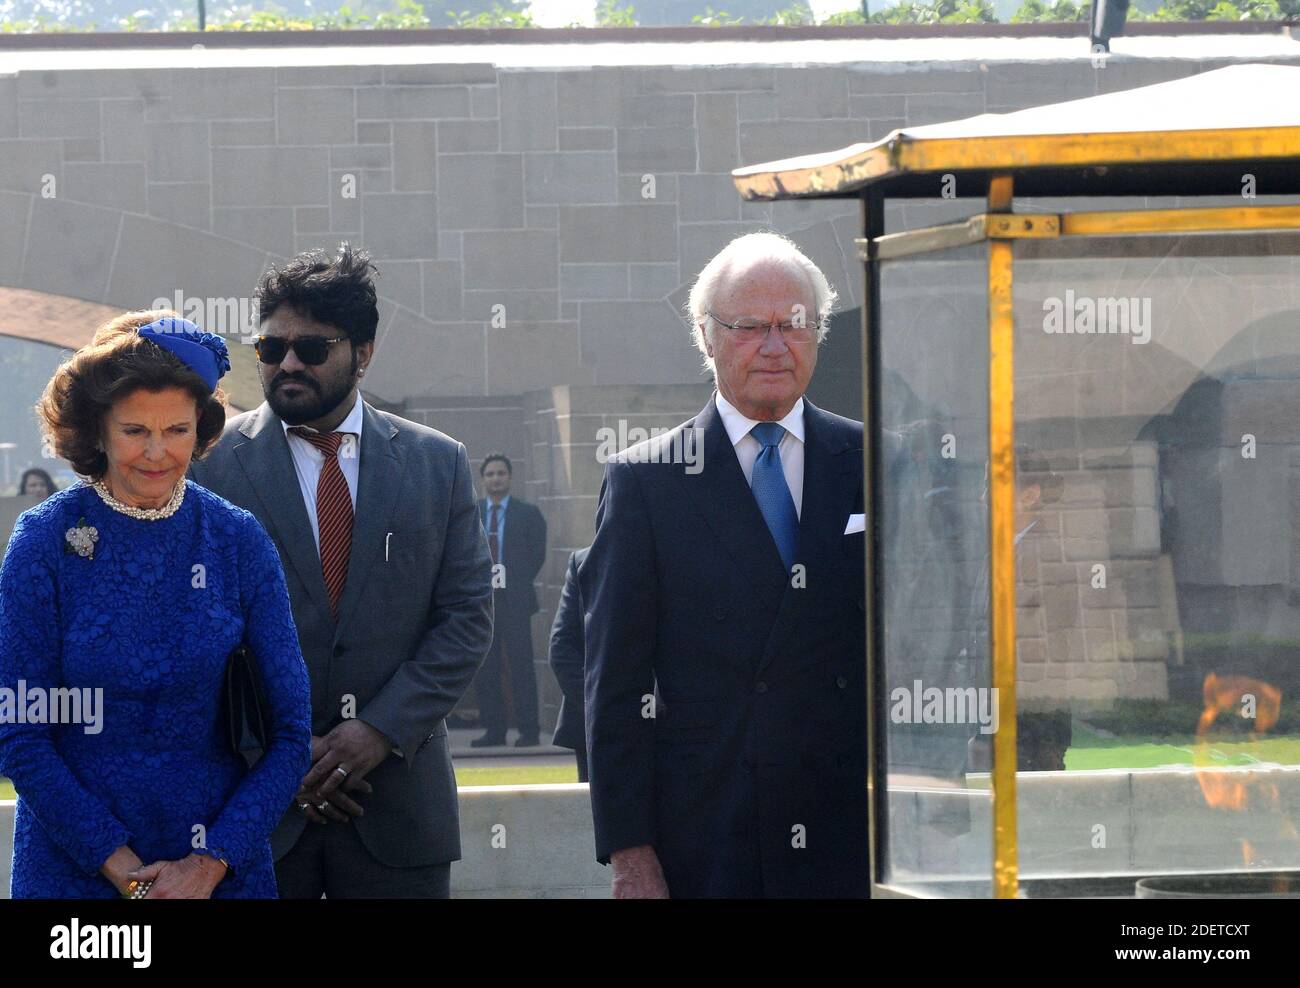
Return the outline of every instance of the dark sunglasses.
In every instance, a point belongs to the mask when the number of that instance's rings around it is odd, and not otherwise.
[[[262,363],[275,365],[281,363],[291,348],[301,362],[307,365],[321,365],[328,359],[330,345],[350,339],[346,336],[334,338],[319,336],[309,336],[299,337],[291,341],[278,336],[259,336],[254,340],[255,352]]]

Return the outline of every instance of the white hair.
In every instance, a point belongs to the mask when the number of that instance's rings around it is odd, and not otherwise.
[[[829,331],[829,323],[838,295],[822,271],[789,238],[774,232],[755,232],[736,237],[708,262],[696,278],[686,304],[686,311],[695,344],[704,356],[704,364],[710,373],[714,372],[714,361],[707,351],[712,336],[707,336],[704,327],[710,320],[708,312],[721,284],[735,265],[770,259],[804,272],[813,287],[818,328],[816,344],[821,345]]]

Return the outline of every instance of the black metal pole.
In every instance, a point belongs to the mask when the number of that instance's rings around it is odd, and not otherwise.
[[[198,8],[198,30],[201,32],[205,31],[206,21],[206,17],[205,0],[197,0]]]
[[[882,405],[880,388],[882,355],[881,264],[874,256],[873,240],[885,233],[883,193],[873,186],[862,196],[860,218],[864,244],[863,259],[864,284],[862,330],[864,452],[863,505],[866,518],[864,592],[867,696],[860,698],[867,705],[868,767],[866,783],[869,790],[868,828],[870,870],[872,886],[883,881],[888,871],[889,854],[888,801],[886,797],[888,760],[886,718],[887,678],[885,674],[883,584],[885,578],[881,516],[885,500],[882,486],[881,447]]]

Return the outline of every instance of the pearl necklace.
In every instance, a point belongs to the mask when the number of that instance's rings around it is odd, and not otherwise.
[[[177,484],[168,502],[159,508],[141,508],[125,504],[114,497],[101,479],[91,485],[106,505],[118,512],[142,520],[158,520],[170,517],[180,508],[184,498],[186,486],[184,478]]]

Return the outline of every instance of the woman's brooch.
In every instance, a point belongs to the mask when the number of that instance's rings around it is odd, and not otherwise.
[[[75,552],[79,556],[93,560],[94,548],[99,538],[99,534],[96,528],[86,524],[84,517],[79,520],[76,526],[67,530],[65,536],[65,552],[71,553]]]

